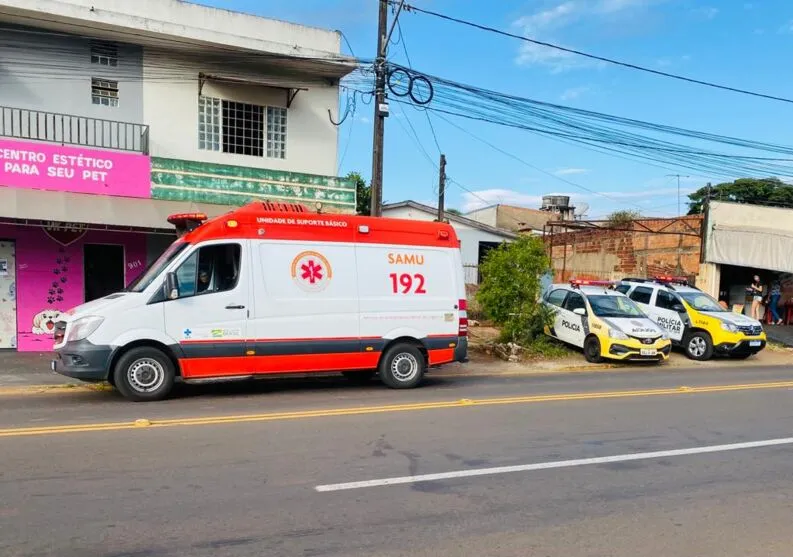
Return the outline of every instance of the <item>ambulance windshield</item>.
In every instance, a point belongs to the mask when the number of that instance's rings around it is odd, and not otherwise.
[[[645,315],[632,300],[624,296],[598,295],[589,295],[588,300],[594,313],[597,317],[612,318],[625,318],[644,317]]]
[[[181,241],[177,241],[172,244],[161,254],[159,258],[152,263],[145,272],[144,272],[125,289],[130,292],[142,292],[161,274],[162,270],[170,264],[189,244]]]

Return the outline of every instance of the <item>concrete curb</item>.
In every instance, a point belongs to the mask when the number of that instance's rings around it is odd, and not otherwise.
[[[76,384],[58,384],[54,385],[25,385],[0,387],[0,397],[32,395],[65,394],[87,392],[101,392],[112,391],[113,387],[108,384],[88,384],[84,385]]]

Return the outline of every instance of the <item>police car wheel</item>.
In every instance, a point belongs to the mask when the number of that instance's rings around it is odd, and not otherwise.
[[[703,361],[711,359],[714,349],[712,340],[709,334],[703,331],[695,331],[688,336],[684,343],[684,349],[687,356],[691,359],[699,361]]]
[[[135,402],[163,400],[170,392],[173,386],[175,377],[175,371],[173,363],[167,355],[157,348],[149,347],[139,347],[130,350],[121,356],[114,369],[114,383],[119,392],[126,398]]]
[[[599,340],[596,336],[591,336],[584,342],[584,354],[587,361],[591,363],[601,363],[603,360],[601,353],[601,345]]]
[[[414,345],[405,343],[395,345],[388,349],[381,359],[379,370],[380,378],[387,387],[394,389],[414,388],[421,383],[426,369],[426,359],[420,350]]]

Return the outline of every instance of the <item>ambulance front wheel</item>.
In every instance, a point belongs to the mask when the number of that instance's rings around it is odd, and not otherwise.
[[[395,345],[388,349],[381,360],[379,368],[379,375],[384,384],[389,388],[398,389],[414,388],[421,383],[426,367],[426,359],[420,350],[415,345],[405,343]]]
[[[601,352],[601,345],[599,339],[594,335],[586,338],[583,349],[586,361],[592,363],[603,363],[603,358]]]
[[[175,377],[175,370],[174,365],[170,358],[160,350],[156,348],[143,346],[131,349],[120,357],[114,369],[114,383],[119,392],[127,399],[137,402],[162,400],[169,394],[173,386]]]

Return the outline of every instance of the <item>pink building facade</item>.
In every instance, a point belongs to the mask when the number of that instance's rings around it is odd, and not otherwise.
[[[6,218],[0,219],[0,349],[43,352],[51,350],[53,328],[62,313],[77,305],[121,289],[137,277],[170,238],[155,238],[156,248],[151,249],[152,233],[144,229],[114,227],[112,223],[93,223],[83,216],[77,222]],[[0,189],[32,190],[125,198],[150,198],[150,158],[145,154],[63,146],[37,142],[2,139],[0,143]]]

